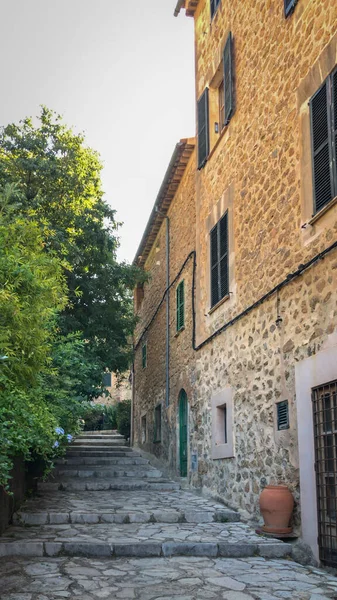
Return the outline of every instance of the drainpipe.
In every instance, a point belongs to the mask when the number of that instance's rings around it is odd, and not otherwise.
[[[179,15],[180,11],[184,4],[184,0],[178,0],[174,13],[174,16],[177,17]]]
[[[135,375],[134,362],[132,363],[131,376],[131,382],[132,386],[131,393],[131,409],[130,426],[131,424],[130,431],[130,446],[133,447],[134,443],[134,407],[135,385]]]
[[[169,337],[170,333],[170,292],[169,288],[170,284],[170,220],[168,216],[163,213],[156,207],[156,212],[162,216],[166,218],[166,291],[166,358],[165,363],[166,383],[165,402],[167,407],[169,406],[170,392],[170,385],[169,381],[170,373],[170,341]]]

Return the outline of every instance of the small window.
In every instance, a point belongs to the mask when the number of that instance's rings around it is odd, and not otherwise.
[[[216,420],[217,418],[217,427],[218,433],[217,444],[227,444],[228,438],[228,434],[227,411],[227,404],[223,404],[222,406],[218,406],[217,409]]]
[[[145,342],[142,347],[142,367],[143,369],[147,367],[147,342]]]
[[[181,281],[177,287],[176,294],[176,327],[177,331],[179,331],[184,328],[184,281]]]
[[[210,232],[210,237],[211,273],[211,307],[215,306],[220,300],[229,294],[229,275],[228,252],[228,211],[225,214]]]
[[[211,20],[214,16],[219,5],[221,0],[210,0]]]
[[[337,194],[337,152],[336,148],[337,138],[337,70],[335,70],[326,80],[310,101],[312,156],[313,187],[314,191],[314,214],[318,212],[332,200]]]
[[[161,442],[161,404],[160,404],[155,407],[154,421],[154,442]]]
[[[198,169],[201,169],[206,163],[209,152],[209,91],[207,87],[198,101],[197,106],[198,128]]]
[[[284,7],[285,17],[288,17],[294,10],[298,0],[284,0]]]
[[[103,378],[103,386],[106,387],[111,387],[111,373],[104,373]]]
[[[289,428],[289,411],[288,400],[286,400],[276,404],[277,410],[277,428],[280,432],[280,430],[284,430]]]
[[[146,415],[143,415],[141,419],[141,438],[142,444],[146,443],[147,437],[147,426]]]

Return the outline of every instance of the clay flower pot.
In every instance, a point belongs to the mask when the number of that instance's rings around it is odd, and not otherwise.
[[[291,533],[292,529],[289,524],[294,505],[294,498],[286,485],[267,485],[262,492],[260,496],[260,510],[264,520],[264,526],[262,527],[262,531],[273,534],[286,534]]]

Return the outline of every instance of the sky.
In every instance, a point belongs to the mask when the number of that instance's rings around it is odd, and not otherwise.
[[[181,138],[193,137],[195,128],[193,19],[186,17],[183,10],[176,19],[173,14],[177,0],[0,0],[1,27],[0,46],[1,95],[0,100],[0,125],[37,115],[42,104],[63,115],[65,123],[76,131],[85,133],[87,144],[99,152],[104,166],[102,178],[106,199],[117,212],[117,219],[125,224],[119,231],[120,239],[119,259],[132,263],[175,145]]]

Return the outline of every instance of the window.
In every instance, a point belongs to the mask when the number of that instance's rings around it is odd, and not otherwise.
[[[176,327],[177,331],[179,331],[184,328],[184,281],[181,281],[177,287],[176,294]]]
[[[141,419],[141,441],[143,445],[146,442],[147,438],[147,428],[146,415],[143,415]]]
[[[279,431],[287,429],[289,429],[289,411],[288,400],[286,400],[276,404],[277,412],[277,428]]]
[[[106,387],[111,387],[111,373],[106,372],[103,376],[103,386]]]
[[[143,369],[147,367],[147,342],[145,342],[142,347],[142,367]]]
[[[212,434],[212,459],[230,458],[234,456],[233,414],[233,392],[232,388],[226,388],[212,396],[211,400]]]
[[[211,20],[213,18],[216,11],[220,3],[220,0],[210,0]]]
[[[288,17],[294,10],[298,0],[284,0],[284,7],[285,17]]]
[[[198,125],[198,169],[201,169],[204,165],[206,163],[209,152],[209,115],[208,88],[206,88],[198,101],[197,105]]]
[[[312,165],[314,197],[314,214],[318,212],[334,198],[337,194],[337,166],[336,168],[337,152],[336,148],[337,140],[337,68],[327,79],[310,101],[311,131],[312,153]]]
[[[229,294],[229,276],[228,253],[228,211],[225,214],[210,232],[210,244],[211,266],[211,307],[215,306],[220,300]]]
[[[154,422],[154,442],[161,442],[161,404],[160,404],[155,407]]]

